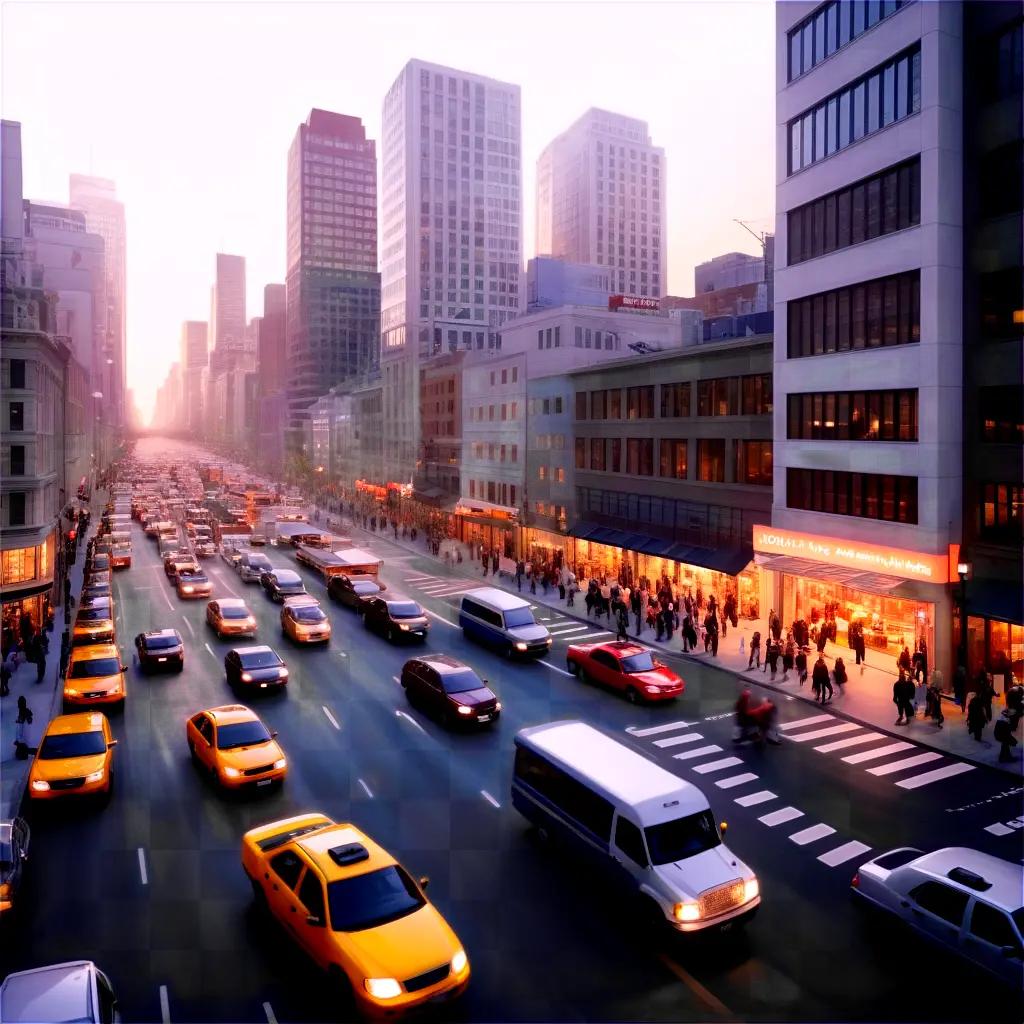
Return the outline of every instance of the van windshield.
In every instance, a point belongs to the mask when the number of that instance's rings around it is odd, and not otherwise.
[[[711,810],[709,809],[689,816],[645,828],[645,834],[652,863],[656,865],[668,864],[686,859],[721,845],[721,838]]]
[[[504,613],[505,624],[506,628],[534,625],[535,623],[531,610],[527,607],[509,610]]]

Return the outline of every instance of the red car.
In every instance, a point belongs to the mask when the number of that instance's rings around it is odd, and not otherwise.
[[[630,702],[667,700],[682,696],[686,684],[674,671],[654,658],[650,650],[636,643],[615,641],[617,642],[569,645],[567,652],[567,667],[570,673],[579,677],[581,681],[598,683],[624,692]]]

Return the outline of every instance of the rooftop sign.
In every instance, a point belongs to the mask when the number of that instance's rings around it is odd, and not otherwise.
[[[652,311],[660,311],[660,302],[659,298],[627,295],[609,295],[608,306],[609,311],[629,310]]]

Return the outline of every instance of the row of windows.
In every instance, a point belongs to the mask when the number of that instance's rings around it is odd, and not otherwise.
[[[517,499],[517,487],[513,484],[501,483],[491,480],[486,481],[469,479],[469,492],[470,498],[475,498],[497,504],[501,504],[515,508]]]
[[[563,413],[564,402],[562,396],[557,396],[550,398],[542,398],[530,399],[528,405],[528,410],[530,415],[559,415]]]
[[[564,483],[565,479],[565,471],[563,467],[542,465],[538,467],[537,478],[541,481],[549,481],[559,483]]]
[[[894,58],[820,102],[788,123],[789,143],[789,174],[793,174],[849,146],[855,142],[919,111],[921,102],[921,49],[917,46]]]
[[[807,72],[819,63],[906,4],[910,0],[833,0],[823,5],[788,32],[789,53],[788,80],[792,80]]]
[[[518,401],[509,403],[491,404],[486,407],[478,406],[470,408],[470,420],[478,422],[488,421],[486,422],[516,420],[518,416]]]
[[[918,440],[918,391],[914,389],[872,391],[789,394],[787,436],[791,439],[820,440],[872,440],[913,442]]]
[[[537,334],[538,344],[538,349],[547,349],[560,347],[560,327],[556,326],[553,328],[549,328],[538,330]]]
[[[489,378],[490,386],[495,387],[499,379],[501,384],[514,383],[518,382],[518,366],[514,365],[510,368],[504,368],[499,371],[490,371]]]
[[[492,443],[473,442],[470,447],[473,458],[480,460],[518,463],[518,444],[509,445]]]
[[[1020,484],[996,483],[983,483],[981,487],[981,500],[979,528],[981,535],[991,540],[1010,541],[1020,541],[1024,533],[1021,526],[1024,521],[1024,487]]]
[[[792,265],[918,224],[920,220],[920,159],[916,158],[883,171],[789,211],[787,218],[788,248],[788,263]]]
[[[699,416],[766,415],[772,412],[772,374],[757,374],[742,376],[706,379],[697,382]],[[575,392],[575,419],[580,420],[630,419],[655,419],[655,385]],[[678,418],[691,416],[691,381],[661,384],[660,418]]]
[[[702,416],[755,415],[766,415],[772,413],[772,374],[761,374],[744,376],[698,380],[698,404],[697,415]]]
[[[787,304],[787,349],[789,358],[800,358],[853,350],[918,343],[920,339],[920,270],[908,272],[791,300]]]
[[[916,477],[840,471],[803,469],[790,467],[787,471],[787,504],[789,508],[893,522],[916,524],[918,520],[918,482]]]
[[[575,438],[575,465],[577,469],[676,479],[688,479],[688,441],[684,439],[618,438],[592,438]],[[737,482],[767,486],[772,484],[772,442],[768,440],[736,440],[732,442]],[[727,443],[725,439],[698,439],[696,443],[697,465],[697,481],[725,483]]]

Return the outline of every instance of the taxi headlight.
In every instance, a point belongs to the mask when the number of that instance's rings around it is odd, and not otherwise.
[[[87,775],[85,778],[85,783],[93,783],[102,781],[104,774],[103,770],[98,770]]]
[[[410,627],[406,624],[399,624],[399,628],[403,631],[408,631]]]
[[[247,672],[243,672],[240,677],[243,682],[249,682],[253,681],[253,677],[251,673]]]
[[[75,697],[79,695],[79,690],[75,688],[66,687],[64,692],[66,696]]]
[[[273,765],[273,768],[278,770],[286,768],[287,763],[286,759],[283,757],[276,760]]]
[[[546,643],[550,646],[553,642],[553,638],[549,635],[546,639]]]
[[[473,708],[469,706],[464,705],[460,705],[457,710],[459,715],[469,715],[473,714]]]
[[[527,643],[523,642],[516,642],[514,646],[517,651],[527,651],[528,647]]]
[[[240,777],[242,773],[240,770],[230,766],[225,766],[222,770],[223,775],[228,778],[235,778]]]
[[[37,780],[32,781],[32,790],[40,792],[50,790],[50,785],[46,780]]]
[[[390,999],[398,997],[401,993],[401,987],[398,981],[393,978],[368,978],[364,980],[364,986],[366,990],[373,998],[380,999]]]
[[[681,922],[691,922],[698,921],[701,916],[699,904],[695,902],[690,901],[676,904],[673,912],[676,919]]]
[[[750,901],[759,895],[759,884],[756,878],[752,878],[745,881],[744,886],[744,902]]]
[[[451,969],[452,973],[457,974],[464,970],[468,962],[466,954],[464,950],[460,948],[453,956],[451,962]]]

